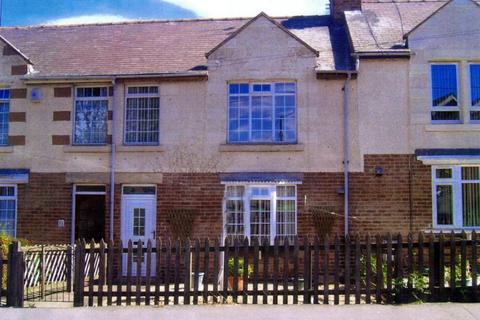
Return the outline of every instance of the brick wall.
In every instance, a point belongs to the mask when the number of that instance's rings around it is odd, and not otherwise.
[[[350,230],[354,233],[401,232],[405,235],[409,232],[411,224],[414,232],[428,228],[431,223],[431,191],[430,168],[415,160],[413,155],[366,155],[365,160],[365,169],[363,173],[350,173]],[[157,235],[164,238],[172,236],[168,216],[169,209],[194,209],[197,213],[195,218],[192,238],[216,238],[222,234],[222,204],[224,189],[218,174],[165,173],[161,184],[157,184]],[[57,242],[68,242],[70,231],[71,185],[65,182],[65,174],[31,173],[29,185],[19,185],[18,217],[18,236],[36,241]],[[309,207],[319,206],[331,209],[336,215],[333,232],[343,233],[343,207],[344,195],[338,193],[338,189],[343,185],[343,173],[305,173],[303,183],[298,186],[298,236],[316,235]],[[116,241],[120,237],[121,185],[116,185],[114,227]],[[108,203],[109,191],[107,186],[105,224],[105,238],[109,236],[109,208]],[[375,167],[384,168],[384,173],[381,177],[375,175]],[[57,219],[65,219],[65,227],[60,229],[57,225]]]
[[[31,241],[35,243],[68,243],[70,240],[70,235],[71,221],[70,217],[71,207],[71,186],[65,183],[65,173],[31,173],[29,184],[22,184],[18,186],[18,192],[17,211],[18,215],[17,224],[17,236]],[[65,223],[63,228],[58,227],[58,219],[63,219]]]

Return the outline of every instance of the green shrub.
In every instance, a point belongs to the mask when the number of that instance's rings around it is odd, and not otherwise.
[[[15,240],[19,241],[22,245],[29,245],[29,241],[28,241],[24,239],[16,239],[6,234],[0,233],[0,251],[2,252],[3,258],[4,260],[8,259],[8,253],[9,245]],[[0,287],[6,289],[7,281],[7,266],[5,265],[3,269],[4,270],[0,270],[3,274],[3,280]]]
[[[243,257],[238,259],[237,273],[238,277],[243,277],[245,265]],[[234,258],[230,258],[228,261],[228,275],[230,276],[234,276],[235,266],[234,262]],[[248,277],[250,277],[253,273],[253,266],[249,264],[247,267],[248,268],[247,273]]]

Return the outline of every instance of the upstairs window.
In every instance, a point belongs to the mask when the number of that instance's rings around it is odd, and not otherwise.
[[[480,123],[480,64],[471,64],[470,67],[470,111],[469,109],[470,122],[476,123]]]
[[[295,143],[297,139],[296,120],[296,85],[292,82],[280,82],[278,83],[233,83],[229,85],[228,126],[228,143]]]
[[[448,167],[434,167],[432,171],[433,179],[433,196],[434,218],[434,225],[439,228],[445,227],[450,228],[476,228],[480,227],[480,166],[450,166]]]
[[[85,87],[83,88],[76,88],[75,104],[74,131],[74,135],[73,144],[82,145],[93,145],[106,144],[107,140],[108,99],[108,87]]]
[[[0,89],[0,146],[3,146],[8,145],[8,138],[9,118],[9,108],[10,90],[8,89]]]
[[[125,127],[124,138],[125,144],[147,145],[159,143],[159,107],[160,103],[159,92],[159,88],[155,86],[142,86],[140,87],[128,87],[125,110]]]
[[[460,112],[459,105],[457,67],[457,64],[433,64],[431,67],[431,86],[432,90],[431,105],[431,118],[433,122],[452,123],[460,123]]]

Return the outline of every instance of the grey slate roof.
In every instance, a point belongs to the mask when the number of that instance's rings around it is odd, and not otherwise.
[[[389,53],[405,51],[407,50],[403,36],[431,15],[446,3],[448,0],[362,0],[362,11],[351,11],[345,12],[346,21],[352,42],[353,51],[358,52],[380,52]]]

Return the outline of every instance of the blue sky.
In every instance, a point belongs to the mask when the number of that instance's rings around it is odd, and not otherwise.
[[[211,18],[241,16],[253,16],[264,10],[267,14],[278,16],[283,15],[297,15],[324,14],[325,0],[243,0],[239,1],[227,0],[1,0],[2,4],[2,26],[17,26],[47,24],[62,24],[83,23],[110,22],[145,19]]]

